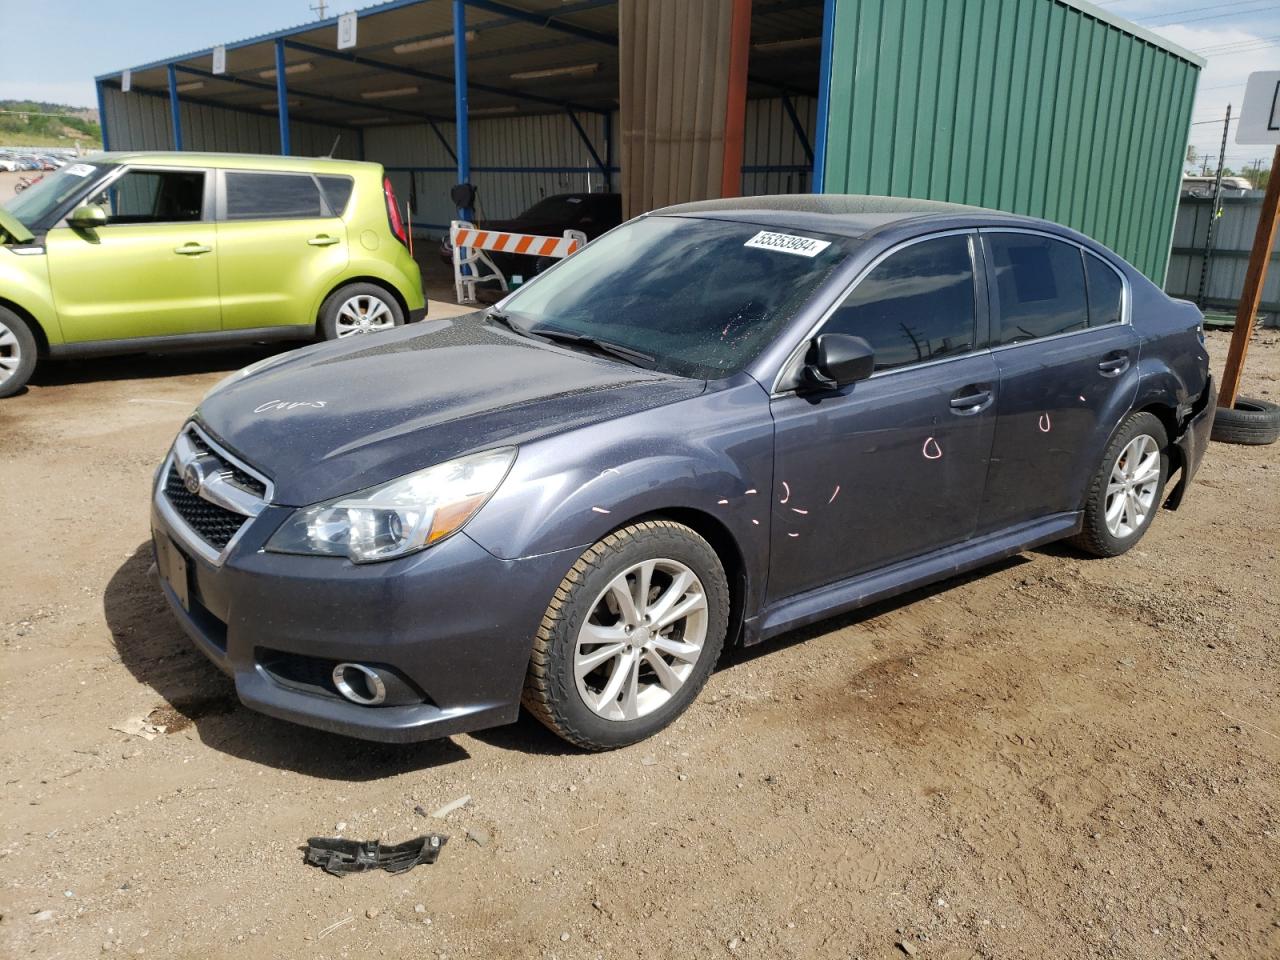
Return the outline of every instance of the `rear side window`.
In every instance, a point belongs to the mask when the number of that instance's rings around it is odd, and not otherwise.
[[[307,174],[292,174],[227,172],[225,176],[226,190],[226,220],[278,219],[296,219],[320,217],[323,213],[320,194],[314,178]]]
[[[1122,315],[1123,283],[1117,272],[1095,255],[1086,253],[1084,258],[1086,271],[1089,315],[1089,326],[1096,327],[1121,322]]]
[[[1089,325],[1082,252],[1078,247],[1045,237],[1029,234],[995,233],[986,235],[991,265],[995,275],[993,340],[999,344],[1010,344],[1085,329]]]
[[[319,176],[317,178],[333,216],[342,216],[351,197],[354,183],[353,178],[344,176]]]
[[[918,242],[895,252],[871,271],[849,295],[825,326],[823,333],[842,333],[864,337],[874,349],[876,371],[967,353],[975,347],[975,297],[974,276],[968,236],[952,235]]]

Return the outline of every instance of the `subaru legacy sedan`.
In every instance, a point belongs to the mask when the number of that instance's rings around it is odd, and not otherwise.
[[[1105,247],[1060,225],[968,207],[889,198],[802,196],[709,201],[666,208],[619,226],[481,314],[311,347],[264,361],[230,377],[206,396],[156,473],[152,519],[158,580],[179,622],[252,710],[373,741],[416,741],[515,721],[523,705],[560,736],[586,749],[611,749],[648,737],[673,721],[693,702],[727,643],[756,644],[792,629],[1061,538],[1104,558],[1124,553],[1143,536],[1161,506],[1176,508],[1204,453],[1214,411],[1199,311],[1172,299]]]

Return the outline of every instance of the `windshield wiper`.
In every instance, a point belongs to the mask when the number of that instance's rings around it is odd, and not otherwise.
[[[646,369],[652,369],[656,362],[656,357],[637,350],[596,337],[553,328],[533,327],[527,333],[552,341],[568,345],[579,345],[591,348],[600,353]]]
[[[485,319],[504,327],[522,336],[529,336],[528,330],[517,323],[507,314],[495,308],[490,308],[485,314]]]

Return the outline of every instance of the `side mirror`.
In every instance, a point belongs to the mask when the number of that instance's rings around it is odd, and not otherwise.
[[[814,342],[812,349],[812,359],[806,366],[804,372],[804,382],[815,388],[833,390],[870,377],[874,371],[874,350],[864,338],[852,335],[831,333],[820,335]]]
[[[68,223],[75,228],[84,229],[92,229],[106,225],[108,221],[107,213],[102,207],[96,204],[84,204],[75,208],[68,217]]]

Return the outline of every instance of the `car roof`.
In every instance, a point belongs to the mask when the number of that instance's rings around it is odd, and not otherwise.
[[[352,174],[358,171],[379,170],[381,165],[375,163],[323,157],[278,156],[251,154],[204,152],[163,152],[139,151],[105,153],[83,159],[94,163],[113,164],[137,163],[181,167],[206,167],[271,171],[302,171],[316,173],[341,173]]]
[[[941,226],[958,226],[964,223],[1018,225],[1064,232],[1059,225],[1035,218],[1010,214],[977,206],[921,199],[864,195],[821,194],[792,194],[718,199],[684,203],[653,210],[652,215],[677,216],[740,221],[784,229],[807,229],[834,235],[861,238],[895,225],[910,222],[936,222]]]

